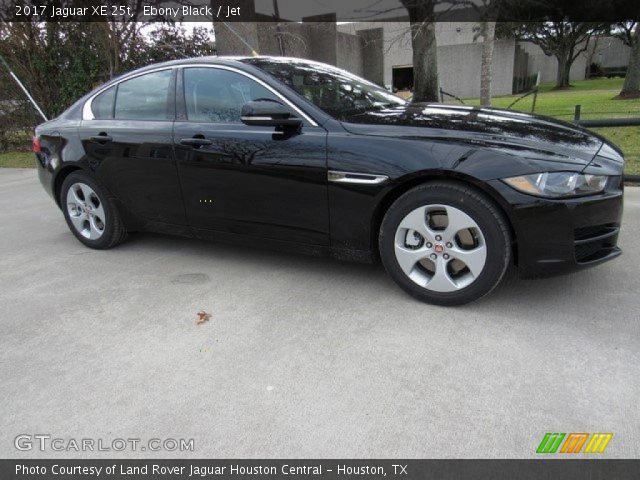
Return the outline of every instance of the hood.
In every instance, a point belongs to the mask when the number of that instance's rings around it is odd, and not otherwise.
[[[392,108],[343,116],[343,127],[354,134],[385,135],[419,137],[497,146],[507,146],[534,151],[541,154],[548,153],[555,157],[560,156],[571,162],[585,164],[591,161],[603,144],[602,138],[578,126],[546,117],[538,116],[515,111],[467,106],[455,106],[440,104],[415,103]]]

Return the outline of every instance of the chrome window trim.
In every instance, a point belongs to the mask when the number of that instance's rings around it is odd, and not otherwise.
[[[367,185],[376,185],[381,184],[389,180],[389,177],[385,175],[381,175],[352,172],[346,172],[331,170],[327,171],[327,178],[328,182]]]
[[[170,70],[182,68],[215,68],[234,72],[244,76],[256,82],[277,96],[279,99],[296,112],[312,126],[317,127],[317,123],[297,106],[272,87],[262,80],[249,73],[236,68],[224,65],[202,64],[195,63],[193,64],[183,64],[149,70],[130,75],[106,86],[91,96],[85,103],[83,107],[83,111],[82,120],[94,120],[95,118],[91,108],[93,100],[99,95],[110,88],[115,87],[123,82],[143,75],[165,70]],[[102,119],[105,120],[118,120],[116,119]],[[117,101],[117,96],[114,102]]]
[[[268,121],[273,120],[273,118],[268,116],[241,116],[241,120],[255,120]]]

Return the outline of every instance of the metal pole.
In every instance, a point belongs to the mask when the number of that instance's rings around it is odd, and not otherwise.
[[[285,56],[285,51],[281,28],[280,23],[278,0],[273,0],[274,15],[276,22],[276,37],[278,44],[279,52],[281,56]]]
[[[574,116],[574,122],[578,122],[580,121],[581,113],[581,105],[579,104],[577,105],[575,105]]]
[[[579,125],[587,127],[615,127],[636,126],[640,126],[640,117],[635,117],[633,118],[622,118],[600,119],[595,119],[579,120],[575,122]]]
[[[229,26],[227,22],[221,22],[224,26],[228,28],[241,42],[251,50],[251,54],[255,57],[259,56],[258,52],[245,40],[232,28]]]
[[[534,113],[536,105],[538,92],[538,88],[537,85],[533,95],[533,98],[531,112]]]
[[[19,79],[14,73],[2,55],[0,55],[0,60],[7,69],[10,75],[23,91],[30,101],[35,108],[45,121],[48,121],[48,119],[39,106]]]

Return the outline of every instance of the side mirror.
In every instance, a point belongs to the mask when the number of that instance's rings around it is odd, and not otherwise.
[[[244,104],[241,111],[241,121],[245,124],[255,126],[293,127],[298,129],[302,124],[302,119],[291,115],[289,108],[278,102],[269,100],[255,100]]]

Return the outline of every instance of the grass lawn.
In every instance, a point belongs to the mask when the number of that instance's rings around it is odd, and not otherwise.
[[[542,84],[537,98],[535,113],[555,117],[562,120],[569,121],[573,120],[574,116],[575,105],[581,104],[581,118],[586,119],[626,117],[640,117],[640,99],[626,100],[612,100],[621,90],[623,78],[612,79],[597,79],[574,82],[572,88],[565,90],[553,90],[553,83]],[[626,159],[625,174],[640,174],[640,126],[632,127],[596,128],[592,129],[622,148]],[[495,97],[492,101],[492,106],[499,108],[506,108],[516,99],[517,96]],[[511,109],[531,112],[533,96],[529,96],[515,104]],[[479,99],[463,100],[468,104],[479,104]]]
[[[19,152],[14,152],[0,153],[0,167],[17,168],[35,168],[35,164],[36,160],[35,156],[33,152]]]

